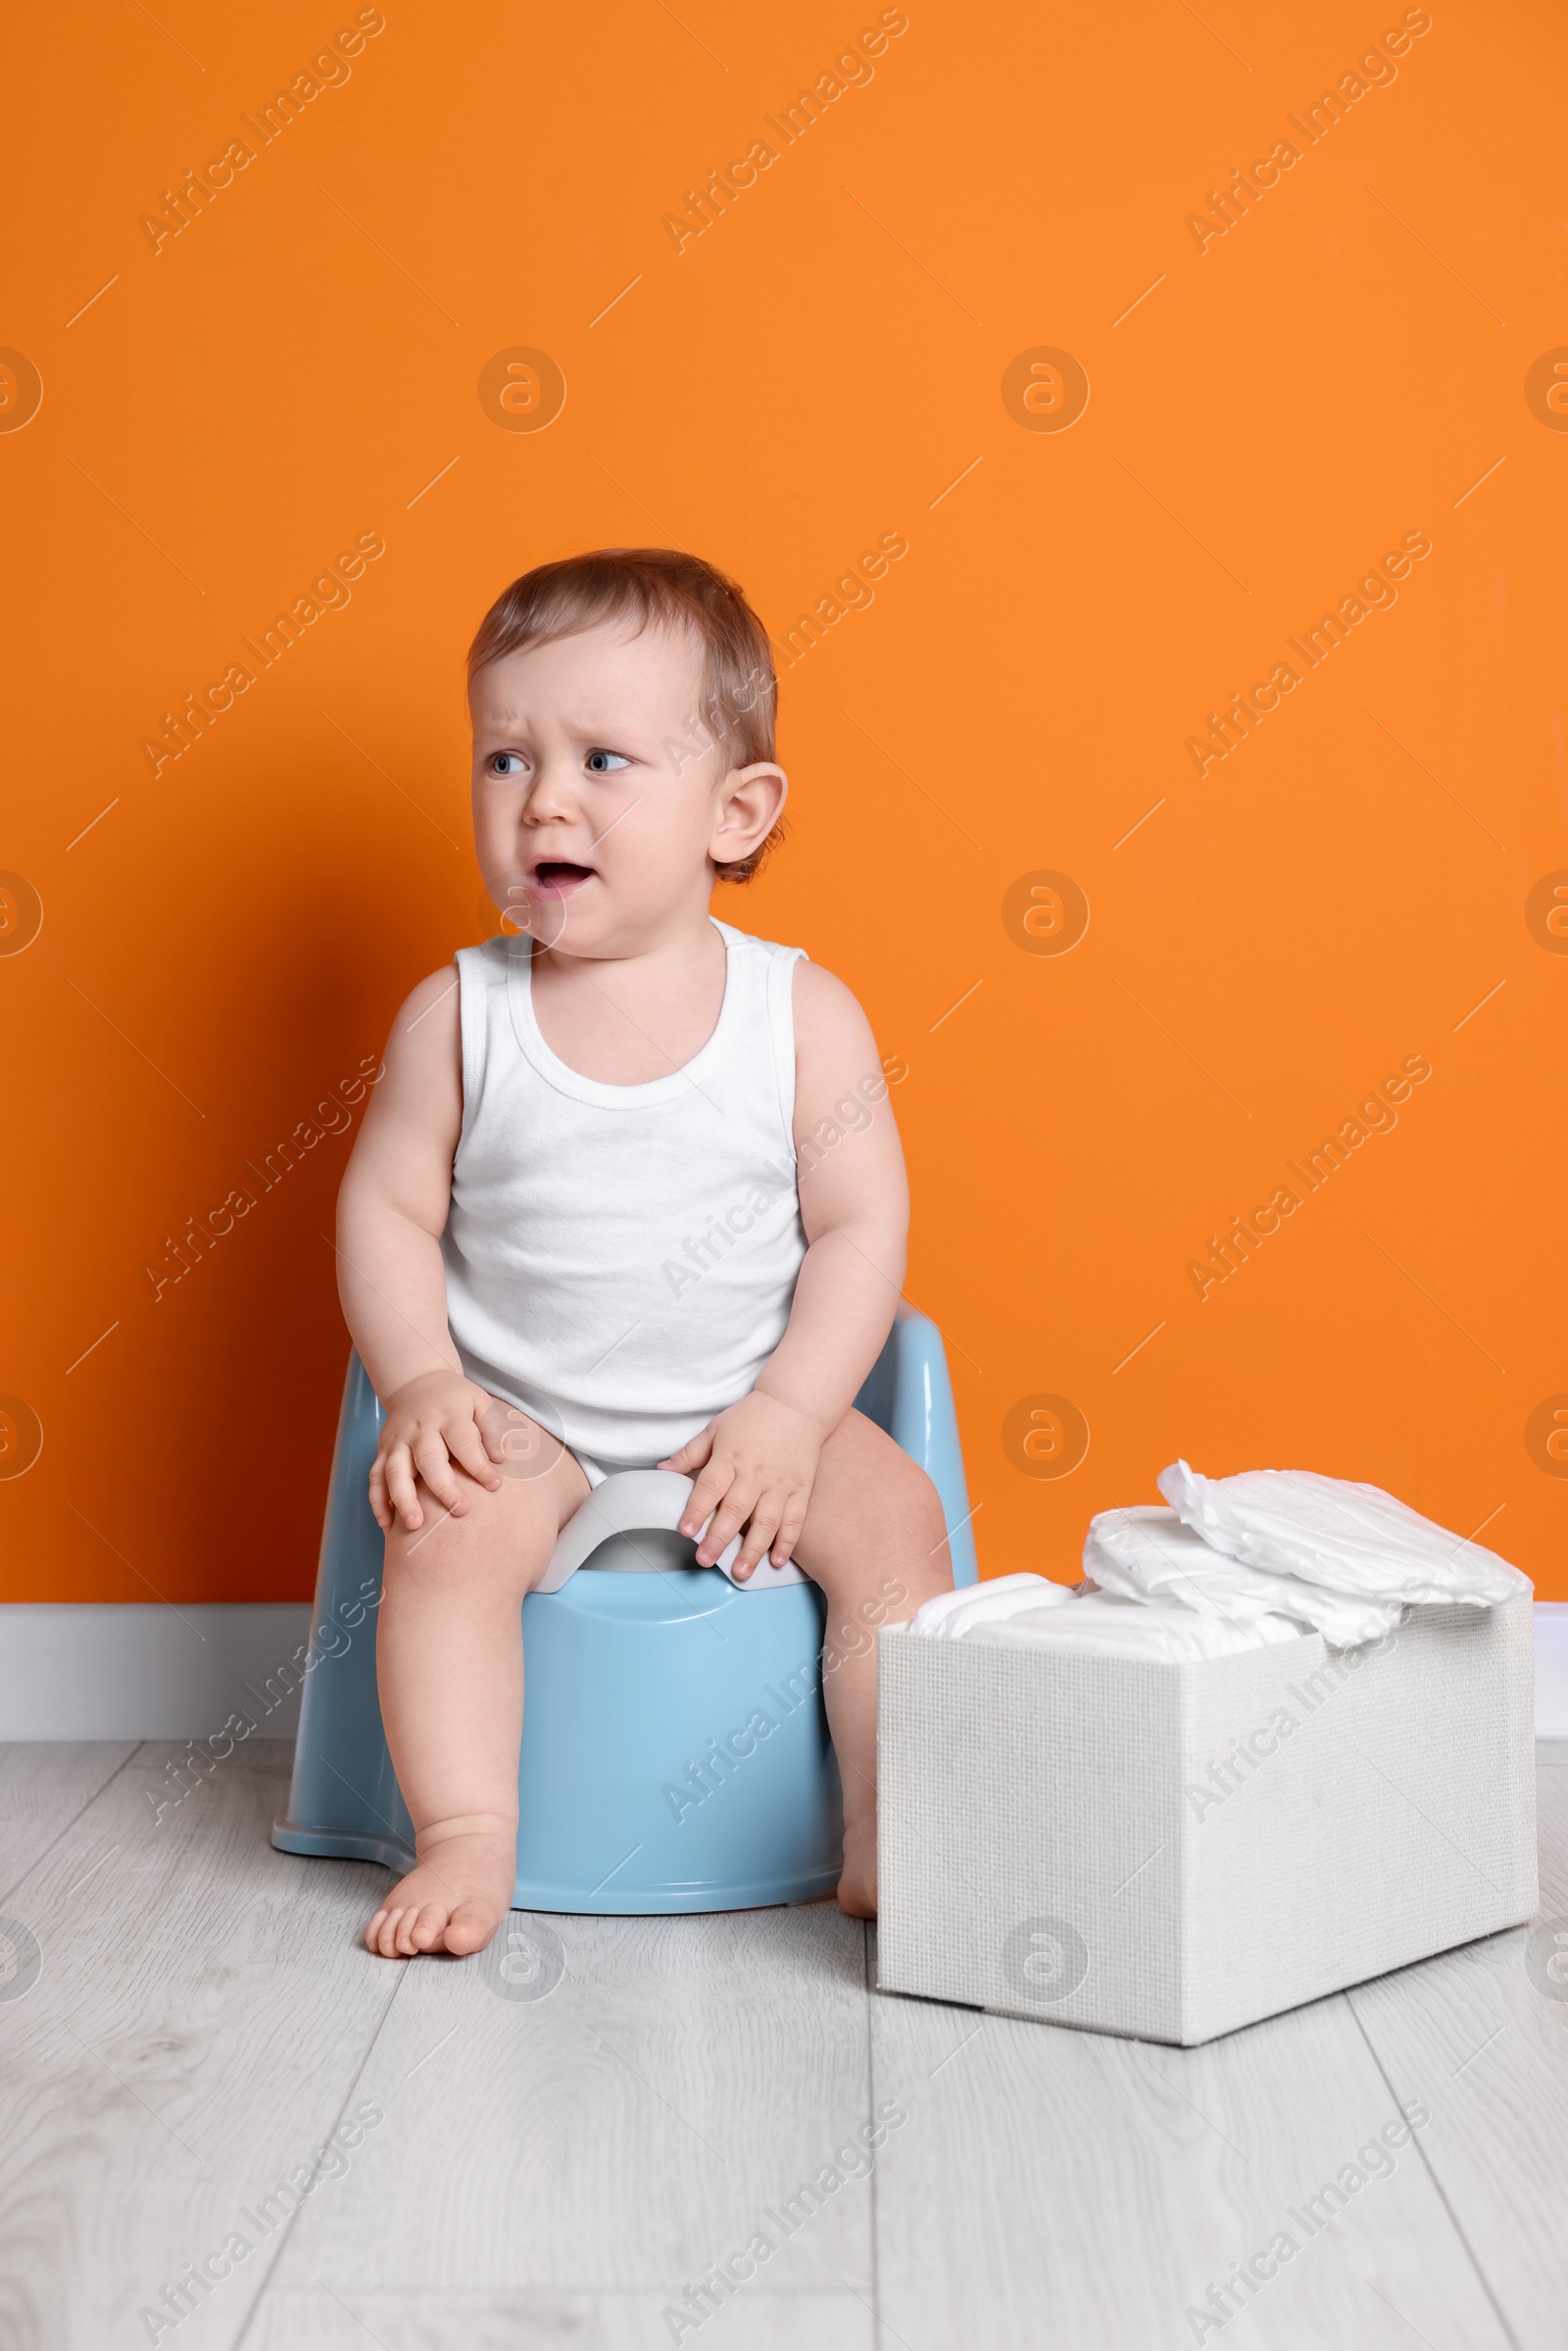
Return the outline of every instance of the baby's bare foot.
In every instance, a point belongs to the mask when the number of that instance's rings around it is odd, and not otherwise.
[[[844,1864],[836,1894],[839,1906],[851,1917],[869,1919],[877,1916],[876,1838],[874,1822],[845,1827]]]
[[[457,1955],[469,1954],[487,1944],[509,1907],[515,1881],[515,1830],[501,1825],[448,1832],[439,1827],[417,1837],[418,1864],[402,1880],[369,1922],[365,1938],[368,1950],[382,1956],[410,1956],[442,1949]]]

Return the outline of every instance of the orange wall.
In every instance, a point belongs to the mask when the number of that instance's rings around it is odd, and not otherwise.
[[[298,4],[237,13],[169,0],[72,22],[32,11],[13,78],[7,343],[39,372],[9,362],[0,466],[15,517],[0,597],[23,686],[9,719],[0,984],[9,1055],[4,1353],[12,1469],[41,1426],[42,1454],[1,1489],[11,1598],[275,1598],[309,1592],[345,1347],[327,1238],[345,1140],[328,1134],[269,1193],[248,1172],[378,1047],[407,987],[486,929],[467,837],[461,656],[481,609],[526,564],[595,543],[679,540],[736,572],[780,639],[885,532],[909,550],[783,679],[793,836],[763,880],[719,910],[808,950],[855,985],[907,1075],[895,1090],[918,1202],[910,1291],[949,1334],[985,1570],[1071,1574],[1090,1511],[1145,1497],[1178,1449],[1207,1473],[1290,1463],[1377,1482],[1519,1561],[1559,1597],[1568,1479],[1546,1439],[1564,1402],[1561,1021],[1568,941],[1546,918],[1568,860],[1561,691],[1564,425],[1547,356],[1568,342],[1559,171],[1568,34],[1548,0],[1434,0],[1430,28],[1314,142],[1291,123],[1401,18],[1396,4],[1045,10],[908,0],[907,25],[792,145],[767,122],[883,13],[871,5],[403,8],[270,144],[244,125],[356,13]],[[1432,550],[1315,669],[1289,646],[1413,532]],[[244,647],[365,533],[385,550],[270,669]],[[1431,1072],[1313,1195],[1288,1171],[1414,1056]],[[567,396],[546,430],[505,428],[492,387],[518,347],[549,355]],[[141,740],[237,661],[258,674],[191,749],[154,771]],[[1188,739],[1284,661],[1303,674],[1247,739],[1200,771]],[[1285,1184],[1302,1204],[1201,1299],[1188,1262]],[[257,153],[177,235],[149,236],[162,192],[242,137]],[[684,192],[762,139],[780,151],[711,226],[675,244]],[[1287,139],[1302,153],[1223,235],[1193,230],[1210,191]],[[167,1240],[248,1185],[257,1204],[156,1298]],[[1042,348],[1087,374],[1088,408],[1061,430]],[[1090,1441],[1071,1475],[1047,1477],[1056,1425]]]

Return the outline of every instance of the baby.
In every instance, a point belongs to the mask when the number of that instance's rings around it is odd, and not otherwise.
[[[803,955],[717,922],[708,910],[715,879],[748,880],[777,830],[788,783],[773,756],[775,682],[766,633],[737,588],[702,560],[665,550],[610,550],[539,566],[511,585],[485,617],[469,655],[473,823],[479,869],[516,930],[466,950],[414,990],[399,1013],[339,1198],[340,1294],[355,1344],[386,1410],[369,1494],[387,1543],[376,1659],[387,1742],[416,1832],[417,1861],[368,1923],[367,1946],[384,1956],[479,1949],[506,1915],[514,1882],[523,1670],[521,1600],[545,1571],[561,1529],[606,1474],[657,1465],[696,1480],[682,1526],[708,1566],[743,1532],[735,1577],[794,1559],[827,1597],[826,1708],[844,1791],[845,1856],[838,1900],[854,1916],[875,1915],[875,1656],[862,1623],[905,1620],[952,1581],[943,1516],[933,1485],[853,1401],[888,1336],[906,1269],[906,1176],[868,1021],[849,990]]]

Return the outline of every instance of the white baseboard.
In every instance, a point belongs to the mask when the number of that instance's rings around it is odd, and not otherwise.
[[[308,1639],[311,1611],[307,1602],[285,1603],[81,1604],[16,1604],[0,1607],[0,1740],[181,1739],[211,1737],[237,1710],[244,1710],[263,1736],[293,1736],[298,1720],[298,1690],[285,1693],[278,1670]]]
[[[283,1695],[277,1671],[308,1639],[310,1605],[295,1603],[193,1603],[178,1609],[155,1604],[16,1604],[0,1607],[0,1740],[177,1739],[208,1738],[237,1709],[245,1711],[264,1735],[292,1737],[298,1722],[298,1691]],[[1568,1739],[1568,1602],[1538,1602],[1535,1609],[1537,1737]]]

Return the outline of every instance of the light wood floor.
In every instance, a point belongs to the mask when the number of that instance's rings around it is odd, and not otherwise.
[[[1521,1930],[1187,2053],[875,1994],[871,1936],[829,1907],[656,1921],[562,1919],[512,1962],[374,1962],[356,1938],[385,1874],[368,1865],[285,1858],[267,1839],[286,1788],[287,1748],[262,1746],[155,1822],[143,1790],[163,1785],[166,1747],[97,1744],[0,1748],[0,1912],[35,1936],[43,1965],[24,1997],[0,1997],[0,2351],[113,2351],[153,2340],[202,2351],[514,2351],[538,2344],[603,2351],[696,2341],[707,2351],[1152,2351],[1200,2339],[1184,2311],[1285,2229],[1302,2249],[1208,2340],[1254,2351],[1556,2350],[1568,2342],[1568,2002],[1537,1984]],[[1311,2240],[1287,2215],[1415,2099],[1432,2122]],[[786,2237],[777,2211],[879,2109],[897,2114],[869,2178],[848,2179]],[[1544,1919],[1568,1915],[1568,1744],[1542,1748]],[[237,2230],[250,2249],[175,2327],[137,2315]],[[685,2291],[762,2230],[779,2250],[699,2327]],[[293,2211],[256,2209],[345,2122],[356,2143]]]

